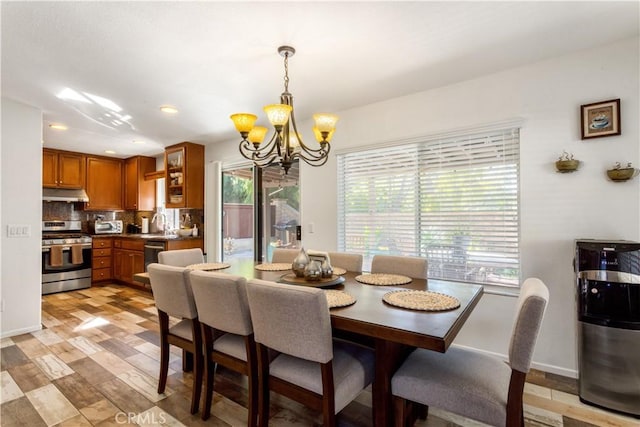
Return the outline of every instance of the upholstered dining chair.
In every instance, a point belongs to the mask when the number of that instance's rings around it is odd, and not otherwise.
[[[300,251],[296,249],[291,249],[275,248],[272,254],[272,258],[271,263],[292,263]]]
[[[205,352],[205,393],[202,414],[202,419],[207,420],[210,415],[214,384],[214,374],[217,363],[248,377],[248,426],[253,427],[257,426],[258,408],[258,375],[256,347],[246,291],[246,278],[223,273],[192,271],[190,276],[192,288],[202,330]]]
[[[199,248],[194,248],[192,249],[182,249],[163,251],[158,253],[158,262],[161,264],[181,267],[185,267],[189,265],[204,263],[204,258],[203,251]]]
[[[271,390],[322,412],[325,427],[336,426],[336,414],[357,397],[359,393],[372,382],[374,370],[374,354],[370,349],[332,338],[330,315],[326,296],[321,289],[275,283],[254,279],[247,282],[247,292],[258,353],[259,375],[259,420],[261,426],[267,426],[269,417],[269,394]],[[280,352],[269,364],[268,350]]]
[[[332,267],[340,267],[352,272],[362,272],[363,256],[360,254],[341,252],[329,252],[330,263]]]
[[[371,273],[380,273],[399,274],[418,279],[427,279],[428,266],[426,258],[403,256],[379,255],[374,255],[371,267]]]
[[[155,263],[151,263],[148,267],[150,282],[159,318],[161,355],[158,393],[164,393],[167,379],[170,352],[169,345],[174,345],[183,349],[183,370],[190,371],[193,363],[193,383],[191,409],[192,414],[198,412],[202,384],[203,364],[201,327],[198,319],[198,315],[189,281],[190,270],[183,268]],[[169,316],[181,319],[174,325],[170,327]]]
[[[454,347],[443,353],[421,349],[414,350],[394,375],[392,379],[392,393],[394,397],[395,425],[399,427],[405,425],[409,406],[408,402],[416,402],[423,405],[436,407],[495,426],[524,427],[523,408],[523,392],[526,374],[529,371],[535,345],[549,298],[549,291],[541,279],[529,278],[523,283],[517,303],[517,312],[513,326],[508,355],[508,364],[496,357]]]

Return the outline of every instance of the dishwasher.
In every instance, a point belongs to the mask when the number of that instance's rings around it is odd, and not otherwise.
[[[149,264],[158,262],[158,253],[165,250],[165,242],[161,241],[147,240],[144,246],[144,255],[145,273]]]

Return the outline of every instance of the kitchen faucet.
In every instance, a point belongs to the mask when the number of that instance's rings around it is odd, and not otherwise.
[[[165,214],[163,213],[155,213],[152,218],[151,223],[156,223],[156,227],[159,229],[160,228],[160,224],[155,220],[159,219],[161,221],[163,230],[165,235],[169,234],[169,230],[167,228],[167,218]]]

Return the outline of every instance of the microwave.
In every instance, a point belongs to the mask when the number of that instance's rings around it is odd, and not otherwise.
[[[123,233],[123,220],[96,220],[93,224],[93,230],[94,234],[119,234]]]

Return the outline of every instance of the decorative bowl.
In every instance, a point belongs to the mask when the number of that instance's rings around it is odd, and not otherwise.
[[[560,172],[562,173],[573,172],[577,170],[579,166],[580,162],[579,160],[575,160],[571,159],[573,160],[559,160],[555,162],[556,169]]]
[[[636,169],[632,167],[623,168],[613,169],[607,170],[607,174],[609,178],[613,181],[626,181],[632,178],[640,173],[640,169]]]
[[[177,230],[177,234],[182,237],[184,237],[191,236],[193,232],[193,229],[189,228],[190,229],[183,228]]]

